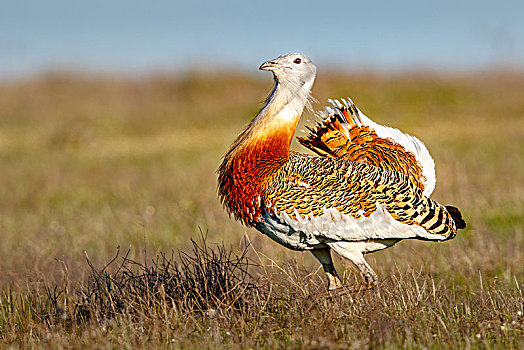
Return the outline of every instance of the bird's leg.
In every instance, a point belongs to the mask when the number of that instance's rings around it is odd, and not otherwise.
[[[376,274],[365,260],[361,250],[361,246],[360,242],[333,242],[328,244],[336,253],[344,257],[354,263],[358,267],[362,274],[365,281],[366,285],[364,289],[369,289],[374,288],[377,284],[378,278]],[[355,290],[362,290],[362,288],[358,288],[360,289]]]
[[[320,261],[326,274],[328,281],[328,290],[333,290],[338,289],[344,287],[337,273],[335,268],[331,257],[330,248],[324,248],[322,249],[317,249],[311,251],[314,256]]]

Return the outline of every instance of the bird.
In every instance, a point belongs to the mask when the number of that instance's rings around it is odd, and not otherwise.
[[[329,100],[330,105],[314,115],[314,123],[298,141],[315,154],[300,153],[290,150],[291,141],[304,108],[311,110],[314,101],[311,91],[316,75],[317,68],[307,56],[297,53],[288,53],[263,63],[258,69],[273,72],[274,86],[260,111],[234,141],[226,152],[218,169],[218,197],[228,213],[243,224],[256,229],[281,245],[296,251],[310,251],[321,264],[326,275],[329,292],[344,286],[332,260],[332,251],[352,262],[362,274],[364,285],[373,289],[378,283],[378,277],[363,256],[390,247],[404,239],[443,241],[454,238],[458,230],[466,227],[459,209],[452,206],[444,206],[429,198],[435,187],[436,181],[434,161],[426,147],[419,139],[394,128],[375,123],[358,109],[351,99]]]

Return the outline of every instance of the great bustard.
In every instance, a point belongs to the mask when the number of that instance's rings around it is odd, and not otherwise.
[[[321,263],[327,275],[330,290],[343,286],[332,263],[331,250],[353,262],[360,269],[368,285],[376,285],[377,276],[362,255],[389,247],[403,239],[415,239],[441,241],[453,238],[457,230],[466,227],[459,211],[453,207],[446,207],[428,198],[436,185],[434,162],[421,140],[395,129],[377,124],[361,113],[351,100],[335,101],[316,116],[318,122],[299,142],[319,155],[315,156],[290,151],[290,144],[304,106],[309,106],[312,87],[317,69],[308,57],[296,53],[286,54],[262,64],[259,69],[273,71],[275,85],[264,106],[253,120],[231,145],[219,168],[218,189],[220,198],[228,212],[247,226],[254,227],[277,242],[293,250],[310,250]]]

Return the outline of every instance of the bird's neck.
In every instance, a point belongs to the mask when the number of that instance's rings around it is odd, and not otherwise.
[[[275,86],[267,100],[265,105],[247,128],[245,133],[244,145],[248,147],[263,148],[267,148],[271,151],[273,155],[289,155],[289,147],[298,122],[305,106],[308,101],[311,85],[305,86],[295,87],[286,82],[281,83],[276,82]]]
[[[312,85],[306,86],[302,86],[298,89],[290,87],[288,83],[282,83],[276,82],[275,86],[267,100],[264,106],[242,134],[238,138],[232,146],[230,152],[237,155],[242,154],[269,155],[272,157],[288,157],[291,141],[297,125],[306,103],[308,103],[309,91]]]
[[[289,150],[293,135],[305,105],[308,103],[309,91],[312,84],[301,86],[299,90],[293,90],[288,85],[277,82],[265,105],[249,125],[231,146],[219,169],[219,194],[228,211],[245,223],[256,222],[257,215],[260,215],[260,208],[256,205],[268,182],[272,177],[289,159]]]

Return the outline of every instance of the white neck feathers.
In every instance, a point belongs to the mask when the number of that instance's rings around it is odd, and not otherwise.
[[[310,90],[314,81],[298,84],[292,81],[276,81],[274,89],[268,98],[265,105],[258,114],[254,121],[262,119],[269,119],[283,123],[295,123],[300,117],[305,106],[309,109],[311,109],[311,102],[313,99]]]

